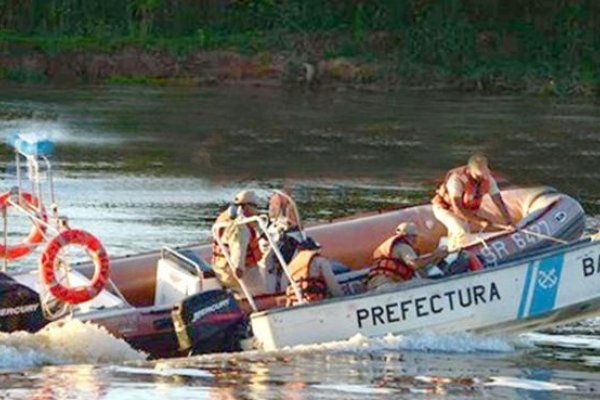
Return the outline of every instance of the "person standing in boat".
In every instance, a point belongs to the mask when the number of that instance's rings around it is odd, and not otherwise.
[[[226,249],[229,253],[232,265],[228,263],[221,248],[214,239],[212,247],[213,253],[212,259],[213,269],[218,279],[223,286],[234,289],[239,289],[239,279],[245,278],[251,269],[256,268],[263,255],[259,245],[259,235],[255,224],[235,224],[237,218],[257,215],[260,200],[254,191],[244,190],[237,194],[234,200],[234,206],[221,213],[215,223],[229,222],[228,226],[220,228],[217,232]]]
[[[421,256],[417,249],[418,233],[415,224],[411,222],[403,222],[397,226],[395,235],[383,242],[373,253],[373,263],[367,276],[367,290],[381,290],[392,284],[410,280],[415,276],[415,272],[419,271],[423,271],[430,265],[436,264],[448,255],[448,251],[442,247],[437,249],[430,254]]]
[[[512,221],[497,184],[489,169],[487,158],[479,153],[469,157],[468,164],[451,170],[447,173],[444,181],[438,188],[432,202],[434,216],[447,227],[449,242],[448,247],[450,251],[458,250],[464,245],[465,238],[470,232],[470,224],[479,225],[482,230],[493,224],[493,216],[480,208],[484,195],[489,194],[501,214],[507,228],[513,227]]]

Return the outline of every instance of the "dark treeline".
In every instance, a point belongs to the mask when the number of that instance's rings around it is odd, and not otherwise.
[[[576,41],[585,39],[586,33],[591,37],[599,22],[600,3],[594,0],[399,0],[217,0],[0,0],[0,28],[28,34],[81,35],[136,35],[184,36],[196,33],[198,29],[218,29],[234,33],[255,30],[263,31],[275,29],[312,31],[331,30],[404,30],[416,24],[445,30],[447,25],[469,25],[474,29],[485,28],[503,30],[513,30],[546,36],[550,39],[565,35]]]
[[[251,38],[260,37],[271,45],[270,50],[280,50],[286,40],[294,36],[312,37],[324,34],[338,38],[339,46],[332,56],[369,56],[378,51],[396,59],[398,67],[405,75],[424,66],[434,67],[437,75],[488,76],[501,75],[516,79],[530,75],[582,85],[597,83],[599,79],[600,51],[600,1],[592,0],[338,0],[24,0],[0,0],[0,28],[5,34],[48,38],[81,37],[101,39],[126,38],[140,40],[152,38],[196,38],[199,47],[215,46],[220,38],[232,35]],[[386,42],[386,46],[373,45],[374,37]]]

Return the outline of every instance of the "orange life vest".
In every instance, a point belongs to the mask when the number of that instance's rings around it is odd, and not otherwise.
[[[262,257],[262,253],[260,249],[257,232],[253,225],[250,224],[245,226],[247,226],[250,232],[250,240],[247,247],[245,262],[245,266],[248,267],[256,266],[258,262]],[[221,248],[215,240],[212,241],[212,261],[214,265],[217,258],[224,257],[224,255]],[[232,219],[228,210],[227,210],[220,214],[216,221],[216,223],[232,221]],[[221,239],[225,232],[225,227],[219,229],[218,234]],[[224,245],[229,252],[229,245],[225,242]]]
[[[373,254],[374,261],[367,276],[367,283],[375,277],[383,275],[396,282],[400,282],[410,280],[414,275],[414,270],[409,266],[400,258],[393,257],[392,253],[394,246],[400,243],[408,244],[403,235],[397,235],[388,239],[377,248]]]
[[[328,293],[327,285],[324,277],[320,274],[317,276],[310,276],[310,266],[312,261],[320,252],[316,250],[302,250],[294,257],[289,266],[290,272],[292,277],[300,289],[301,295],[305,301],[310,302],[322,300],[326,298]],[[286,289],[286,304],[289,306],[296,304],[297,300],[292,284]]]
[[[450,170],[447,174],[443,182],[438,188],[432,203],[447,209],[451,208],[451,200],[447,188],[447,183],[452,175],[456,175],[463,184],[464,188],[461,204],[463,208],[475,211],[479,209],[484,195],[488,193],[490,189],[490,179],[484,178],[479,181],[474,179],[468,172],[468,166],[463,166]]]

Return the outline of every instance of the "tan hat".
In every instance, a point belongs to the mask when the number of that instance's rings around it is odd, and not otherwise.
[[[251,204],[249,205],[259,206],[261,202],[260,203],[260,199],[253,190],[242,190],[235,196],[234,200],[234,204],[238,205]]]
[[[396,228],[396,233],[400,235],[411,235],[416,236],[417,234],[417,229],[416,225],[412,222],[401,222]]]

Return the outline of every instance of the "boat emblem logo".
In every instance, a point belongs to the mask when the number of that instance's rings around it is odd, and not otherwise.
[[[564,222],[566,220],[567,214],[563,211],[559,211],[561,212],[557,212],[554,216],[555,220],[560,223]]]
[[[537,281],[539,286],[544,289],[550,289],[554,287],[558,282],[558,278],[556,274],[556,269],[554,268],[549,271],[545,272],[540,270],[538,274],[538,279]]]

